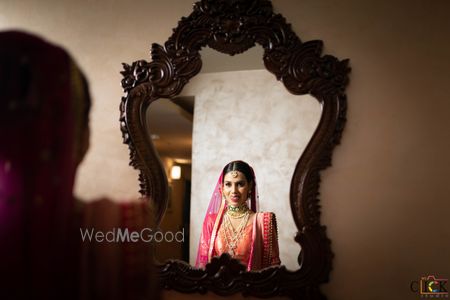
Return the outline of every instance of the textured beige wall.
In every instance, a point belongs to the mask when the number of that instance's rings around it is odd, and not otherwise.
[[[341,144],[333,155],[333,166],[323,174],[321,187],[322,223],[327,226],[335,257],[331,280],[323,289],[330,299],[419,299],[409,291],[409,282],[429,273],[435,273],[446,278],[450,278],[450,228],[448,218],[449,211],[450,145],[450,70],[450,21],[448,17],[450,2],[446,0],[399,0],[395,1],[325,0],[311,1],[273,0],[275,10],[283,14],[303,40],[322,39],[325,43],[325,52],[341,58],[350,58],[353,69],[348,94],[349,100],[348,121]],[[128,154],[118,132],[118,105],[120,97],[120,63],[148,57],[150,42],[162,42],[169,36],[179,17],[190,13],[191,5],[188,0],[126,2],[122,1],[29,1],[1,0],[0,5],[0,29],[15,27],[27,28],[63,45],[70,50],[89,77],[95,102],[92,114],[92,147],[80,171],[77,193],[86,197],[102,194],[117,196],[133,196],[137,186],[135,173],[127,166]]]
[[[283,264],[293,270],[298,269],[297,257],[300,247],[293,239],[297,231],[290,211],[289,198],[290,182],[297,162],[318,124],[321,113],[321,104],[309,95],[297,96],[290,94],[285,88],[272,74],[265,70],[243,71],[200,74],[185,88],[185,95],[195,95],[195,106],[192,148],[192,170],[190,262],[195,264],[199,238],[205,213],[222,168],[231,160],[243,160],[249,163],[255,170],[261,211],[272,211],[277,215],[280,250],[280,258]]]

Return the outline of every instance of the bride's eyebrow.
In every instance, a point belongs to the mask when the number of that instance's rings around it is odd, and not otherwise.
[[[244,184],[247,182],[244,180],[239,180],[241,181],[237,181],[236,184]],[[225,179],[224,184],[232,183],[232,181],[228,181],[226,180]]]

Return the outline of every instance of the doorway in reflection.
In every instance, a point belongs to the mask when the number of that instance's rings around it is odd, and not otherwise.
[[[148,126],[151,139],[159,155],[165,170],[168,181],[168,206],[164,217],[161,222],[160,229],[162,233],[170,232],[174,234],[178,232],[183,232],[184,240],[181,242],[174,240],[170,241],[171,236],[170,234],[160,242],[159,236],[154,237],[159,239],[156,244],[156,257],[158,261],[163,262],[168,259],[177,259],[189,262],[189,235],[190,213],[191,178],[192,136],[194,105],[194,97],[178,97],[172,100],[166,99],[160,99],[152,103],[147,113]]]

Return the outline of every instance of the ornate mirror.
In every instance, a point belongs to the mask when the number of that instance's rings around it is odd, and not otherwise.
[[[195,4],[191,15],[182,18],[171,36],[164,45],[152,44],[151,61],[139,61],[124,65],[122,85],[126,94],[122,99],[120,107],[120,120],[123,137],[130,150],[130,165],[139,170],[140,193],[147,198],[155,211],[158,227],[171,205],[168,200],[171,193],[164,168],[148,129],[149,111],[164,100],[175,103],[184,101],[191,96],[187,91],[190,84],[203,75],[196,76],[202,68],[201,55],[206,47],[230,55],[238,55],[256,46],[262,48],[261,60],[268,71],[265,75],[272,77],[274,90],[279,86],[291,96],[272,96],[272,103],[267,112],[276,119],[277,107],[314,100],[319,114],[310,135],[301,136],[297,139],[305,139],[305,147],[299,152],[294,152],[296,158],[291,170],[286,167],[284,172],[289,178],[289,197],[276,199],[290,207],[292,217],[285,212],[277,212],[277,219],[293,218],[290,230],[297,232],[291,241],[296,244],[295,253],[287,253],[297,266],[288,265],[274,266],[256,271],[248,271],[236,260],[225,254],[214,258],[201,270],[181,260],[165,260],[158,266],[161,285],[165,288],[182,292],[197,293],[214,292],[220,295],[242,294],[263,297],[281,295],[305,299],[314,299],[322,297],[318,286],[327,281],[331,268],[333,256],[325,227],[321,224],[318,194],[321,171],[330,165],[333,148],[339,143],[345,121],[346,105],[345,88],[348,82],[348,60],[341,61],[330,55],[322,55],[322,41],[302,42],[295,34],[282,16],[274,13],[270,1],[260,0],[203,0]],[[233,106],[243,111],[250,110],[245,104],[253,89],[248,87],[246,78],[258,72],[230,76],[235,80],[232,90],[240,91]],[[198,100],[200,90],[208,101],[198,102],[204,105],[224,105],[217,92],[205,92],[201,84],[196,83]],[[305,119],[305,115],[290,114],[285,111],[278,118],[278,122],[289,123],[291,127]],[[282,148],[275,148],[266,165],[259,166],[256,175],[275,164]],[[200,105],[195,107],[194,128],[196,119],[209,117],[209,110],[203,110]],[[205,75],[208,88],[216,75]],[[212,136],[204,133],[203,140],[212,140]],[[270,86],[264,78],[260,86]],[[278,133],[281,139],[286,129]],[[267,178],[277,171],[269,171]],[[242,134],[242,142],[248,139]],[[190,244],[197,243],[194,237]]]

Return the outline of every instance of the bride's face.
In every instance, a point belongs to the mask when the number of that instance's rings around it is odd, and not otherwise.
[[[248,193],[251,187],[247,181],[245,175],[239,171],[232,171],[227,173],[224,177],[223,188],[223,193],[228,204],[232,206],[238,206],[242,204],[246,201],[248,197]]]

